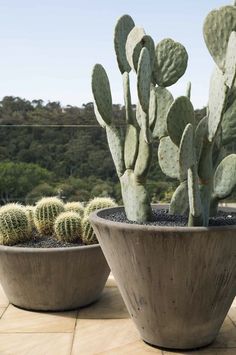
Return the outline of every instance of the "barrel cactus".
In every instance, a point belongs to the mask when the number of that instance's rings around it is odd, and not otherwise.
[[[34,222],[38,232],[42,235],[53,235],[54,231],[54,223],[57,217],[60,213],[64,212],[65,208],[63,203],[59,198],[55,197],[45,197],[38,201],[35,207],[34,218]]]
[[[98,241],[93,229],[89,220],[89,218],[86,214],[82,220],[82,226],[81,224],[82,230],[82,239],[83,243],[87,245],[94,244],[98,243]]]
[[[35,225],[34,224],[34,218],[35,206],[30,205],[26,205],[25,208],[27,216],[29,221],[30,228],[32,231]]]
[[[152,219],[152,212],[149,198],[146,187],[146,181],[152,157],[152,146],[153,138],[157,137],[159,129],[164,130],[165,117],[169,107],[173,101],[173,97],[166,88],[176,83],[182,77],[187,67],[188,55],[183,45],[168,38],[161,41],[155,46],[153,39],[145,33],[144,29],[136,26],[132,18],[125,14],[117,21],[114,37],[115,49],[118,65],[122,76],[126,117],[126,121],[124,125],[117,126],[112,116],[112,99],[109,81],[105,70],[102,65],[96,63],[92,75],[92,89],[95,101],[94,105],[97,121],[106,131],[107,138],[111,153],[121,185],[122,196],[127,217],[132,221],[143,222]],[[138,101],[135,112],[132,106],[129,77],[132,69],[137,75],[137,91]],[[162,123],[161,128],[157,124],[160,120]]]
[[[90,201],[89,201],[84,210],[84,214],[85,216],[89,216],[90,214],[91,213],[95,211],[103,208],[116,207],[117,205],[114,200],[108,197],[98,197],[94,198]]]
[[[89,201],[85,208],[84,212],[84,216],[82,220],[82,237],[84,244],[93,244],[98,243],[97,239],[89,220],[89,215],[93,212],[100,209],[105,208],[116,207],[117,205],[114,200],[108,197],[96,197]]]
[[[55,221],[54,228],[55,235],[58,240],[71,243],[72,242],[77,242],[81,240],[82,242],[81,216],[77,213],[72,211],[67,211],[62,213],[57,217]]]
[[[152,219],[151,207],[146,188],[146,181],[151,159],[153,138],[159,138],[158,159],[164,173],[173,178],[179,179],[179,185],[171,200],[170,213],[179,214],[189,213],[189,226],[203,225],[208,226],[209,216],[216,214],[218,202],[231,194],[236,184],[236,154],[225,156],[224,149],[225,144],[235,141],[236,134],[236,7],[234,1],[233,5],[225,6],[211,12],[207,17],[204,24],[204,37],[207,47],[217,66],[211,78],[207,115],[200,122],[196,122],[194,110],[191,100],[191,83],[187,87],[186,94],[174,100],[167,88],[177,82],[187,69],[188,55],[184,47],[170,39],[164,39],[155,46],[151,37],[145,34],[143,29],[135,26],[131,16],[125,15],[119,19],[115,28],[115,48],[118,64],[123,80],[126,121],[125,130],[117,125],[112,118],[112,101],[109,81],[104,68],[99,64],[95,65],[92,75],[92,88],[95,101],[94,105],[97,121],[106,131],[108,142],[120,182],[125,211],[128,219],[139,222],[144,222]],[[129,74],[132,69],[137,75],[137,92],[138,100],[135,113],[131,101]]]
[[[82,204],[83,203],[77,202],[69,202],[64,205],[65,209],[65,211],[70,211],[78,213],[81,217],[83,216],[84,212],[84,208]]]
[[[0,244],[7,245],[14,245],[18,243],[24,242],[30,238],[30,225],[25,208],[21,205],[16,203],[12,203],[4,206],[0,208]]]

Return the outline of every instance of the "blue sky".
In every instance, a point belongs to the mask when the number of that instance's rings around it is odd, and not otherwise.
[[[192,98],[195,108],[200,108],[207,103],[208,97],[209,78],[214,64],[207,50],[203,40],[202,29],[204,18],[210,10],[227,3],[221,0],[181,0],[177,1],[149,0],[142,1],[138,0],[49,0],[34,1],[30,0],[0,0],[0,98],[6,95],[12,95],[32,99],[54,100],[59,101],[64,105],[70,104],[80,106],[84,103],[92,101],[91,84],[91,73],[93,65],[98,62],[104,65],[109,76],[114,103],[123,103],[122,82],[116,62],[113,46],[113,31],[117,18],[126,13],[132,16],[136,24],[145,28],[146,33],[152,36],[156,43],[164,38],[170,37],[184,45],[189,53],[189,64],[185,75],[177,84],[170,88],[175,97],[185,92],[185,87],[188,81],[192,81]]]

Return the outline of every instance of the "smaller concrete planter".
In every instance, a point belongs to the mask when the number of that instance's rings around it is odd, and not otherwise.
[[[115,212],[117,208],[101,210],[91,215],[90,219],[103,251],[117,283],[129,312],[143,340],[158,347],[174,349],[192,349],[208,345],[215,339],[236,294],[236,226],[212,227],[161,227],[122,223],[110,221],[103,217]]]
[[[94,245],[65,248],[28,248],[5,246],[0,246],[0,281],[7,296],[10,302],[15,305],[28,310],[51,311],[60,311],[73,309],[87,305],[98,299],[104,287],[110,271],[99,244]]]

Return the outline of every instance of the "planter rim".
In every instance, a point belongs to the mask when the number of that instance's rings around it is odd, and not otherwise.
[[[0,251],[18,253],[18,252],[31,253],[64,253],[67,251],[73,251],[75,252],[79,250],[84,251],[84,250],[100,248],[100,244],[98,242],[97,244],[87,245],[76,246],[70,247],[64,247],[42,248],[24,247],[10,246],[0,245]]]
[[[123,205],[118,207],[104,208],[96,211],[90,214],[89,218],[91,222],[108,225],[117,229],[123,229],[136,231],[137,230],[145,232],[149,231],[150,232],[169,232],[174,230],[177,232],[185,233],[194,232],[200,232],[219,231],[223,231],[236,230],[236,225],[212,226],[205,227],[201,226],[200,227],[178,226],[164,226],[150,225],[131,223],[122,222],[118,222],[112,221],[103,217],[102,214],[107,211],[114,212],[118,210],[124,210]],[[163,207],[168,205],[155,205],[157,206],[161,206]],[[232,206],[231,210],[235,210]]]

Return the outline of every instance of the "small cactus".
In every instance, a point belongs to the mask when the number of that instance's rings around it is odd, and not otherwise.
[[[77,213],[82,217],[84,213],[84,208],[82,204],[83,203],[77,202],[69,202],[64,205],[65,211],[72,211]]]
[[[89,220],[89,218],[88,216],[84,216],[84,217],[82,220],[82,240],[84,244],[88,245],[93,244],[97,244],[98,242],[96,235],[94,232],[94,231]]]
[[[67,211],[62,213],[56,218],[54,226],[55,235],[58,240],[68,242],[76,242],[83,239],[82,238],[81,219],[81,218],[79,214],[75,212],[71,211]]]
[[[97,197],[93,199],[86,205],[84,212],[84,216],[89,216],[90,214],[91,213],[99,209],[112,207],[116,207],[117,205],[114,201],[114,200],[110,198]]]
[[[14,245],[18,243],[26,241],[30,238],[30,226],[29,222],[25,208],[21,205],[16,203],[12,203],[4,206],[0,208],[0,244],[7,245]]]
[[[34,220],[34,222],[38,232],[42,235],[53,235],[54,231],[54,223],[58,215],[63,212],[65,211],[64,205],[62,201],[56,197],[46,197],[38,201],[35,207]]]
[[[35,226],[34,223],[34,216],[35,206],[27,205],[26,204],[25,208],[29,223],[31,231],[32,231]]]

